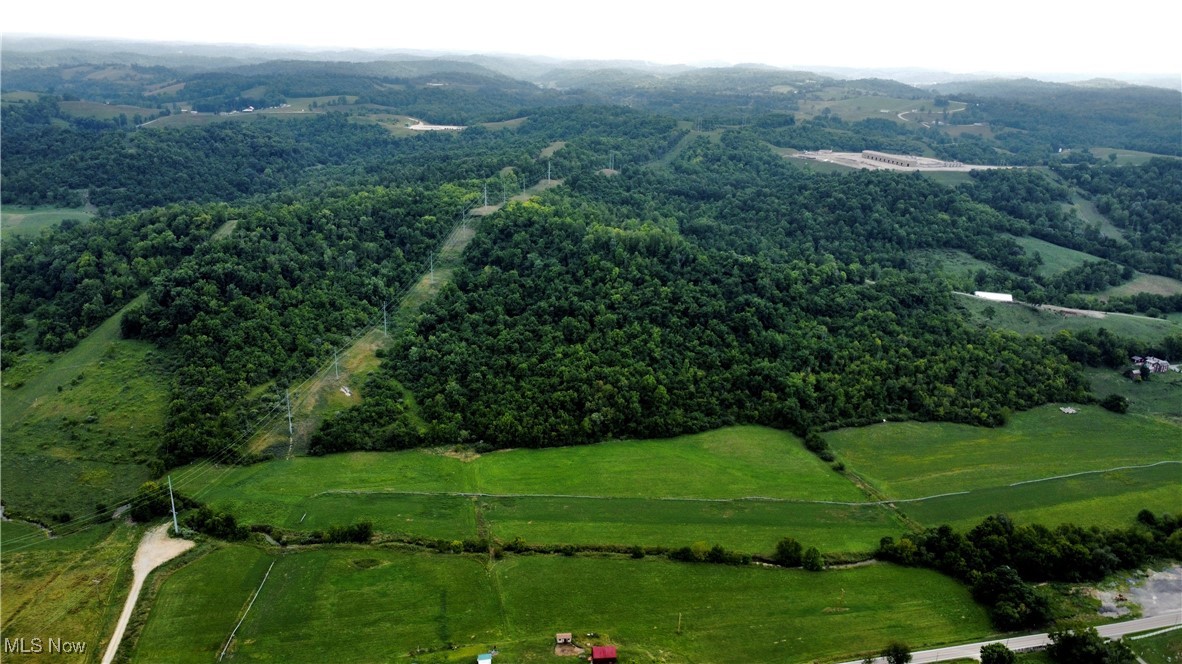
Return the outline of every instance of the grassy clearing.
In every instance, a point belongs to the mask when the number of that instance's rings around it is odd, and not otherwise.
[[[1118,239],[1123,239],[1123,232],[1097,209],[1093,202],[1085,198],[1077,191],[1072,191],[1072,204],[1064,206],[1075,210],[1079,218],[1087,224],[1097,226],[1103,236]]]
[[[481,123],[479,125],[491,130],[515,129],[524,124],[528,119],[528,117],[523,117],[502,121]]]
[[[1147,381],[1135,382],[1125,377],[1116,371],[1105,369],[1087,369],[1087,375],[1094,393],[1101,397],[1114,393],[1126,396],[1130,402],[1129,412],[1133,414],[1160,417],[1178,425],[1182,425],[1182,374],[1170,372],[1165,374],[1154,375]]]
[[[108,524],[75,536],[48,541],[24,524],[4,522],[0,529],[0,582],[3,586],[4,601],[0,610],[0,622],[5,638],[46,639],[51,637],[73,642],[85,642],[87,655],[97,661],[112,630],[131,582],[131,560],[142,530],[138,528]],[[18,662],[62,661],[62,655],[49,653],[47,648],[43,654],[10,658]]]
[[[1182,333],[1182,321],[1112,314],[1101,318],[1070,315],[1049,310],[1039,310],[1023,304],[1000,304],[967,296],[956,298],[955,303],[963,308],[971,322],[996,328],[1012,330],[1024,334],[1035,334],[1045,337],[1052,336],[1061,330],[1075,331],[1104,328],[1119,336],[1127,337],[1155,344],[1168,335]],[[985,315],[990,308],[993,313],[992,318]]]
[[[17,366],[5,372],[2,407],[2,467],[5,504],[11,511],[43,515],[65,511],[76,517],[91,513],[99,501],[113,507],[128,497],[153,473],[149,470],[167,403],[167,382],[157,350],[149,343],[119,339],[118,331],[121,311],[106,321],[71,350],[55,358],[41,353],[31,353]]]
[[[46,229],[55,227],[67,218],[82,221],[89,221],[94,217],[94,212],[81,208],[61,208],[50,206],[33,206],[3,205],[0,209],[0,232],[6,235],[36,235]]]
[[[1091,148],[1090,152],[1097,157],[1107,161],[1110,154],[1116,154],[1116,163],[1119,165],[1137,165],[1145,163],[1154,158],[1176,158],[1170,156],[1124,149],[1104,148]]]
[[[1117,415],[1094,406],[1078,406],[1080,413],[1066,416],[1053,405],[1014,415],[1006,426],[998,429],[982,429],[956,424],[894,423],[834,432],[826,436],[840,458],[886,496],[899,499],[955,494],[918,502],[898,503],[898,507],[909,517],[929,527],[946,523],[966,529],[992,513],[1006,512],[1018,522],[1064,523],[1116,526],[1127,525],[1141,509],[1172,510],[1182,502],[1182,467],[1176,463],[1066,477],[1043,482],[1023,483],[1031,480],[1168,461],[1182,461],[1182,427],[1162,420],[1132,415]]]
[[[924,176],[934,181],[949,187],[955,187],[959,185],[969,183],[973,181],[969,172],[949,171],[920,171]]]
[[[768,552],[782,536],[791,535],[829,551],[865,551],[903,526],[881,507],[824,505],[802,501],[864,502],[862,491],[808,452],[791,434],[759,427],[734,427],[664,440],[610,442],[583,447],[504,451],[477,457],[413,451],[394,453],[354,453],[260,464],[193,475],[192,469],[173,473],[179,490],[233,512],[245,521],[308,530],[366,519],[379,531],[455,539],[476,536],[480,530],[507,540],[517,536],[536,543],[687,545],[701,540],[751,552]],[[752,496],[773,497],[779,501],[721,501]],[[454,493],[482,493],[479,501]],[[478,529],[477,507],[484,523]]]
[[[891,498],[914,498],[951,492],[1002,486],[1010,483],[1079,472],[1153,463],[1165,460],[1182,460],[1182,428],[1150,418],[1115,414],[1095,406],[1077,406],[1079,413],[1066,416],[1053,404],[1013,415],[1005,427],[990,429],[958,424],[903,422],[834,431],[825,436],[842,460]]]
[[[101,120],[113,120],[124,114],[130,123],[136,114],[145,117],[159,113],[161,109],[123,105],[110,104],[88,101],[63,101],[58,103],[62,112],[77,117],[83,117]]]
[[[816,573],[772,569],[680,564],[663,560],[513,555],[487,568],[482,558],[414,553],[388,549],[338,547],[281,555],[234,643],[233,661],[340,661],[402,660],[417,648],[420,654],[411,661],[467,661],[495,644],[507,662],[560,662],[552,653],[554,632],[574,631],[580,643],[615,643],[629,661],[651,660],[671,662],[790,661],[851,656],[905,634],[914,648],[989,635],[988,619],[962,586],[934,572],[881,565]],[[273,556],[247,547],[227,547],[176,572],[164,585],[137,647],[135,661],[206,662],[216,655]]]
[[[1038,270],[1039,274],[1043,276],[1051,276],[1089,262],[1101,261],[1102,259],[1085,253],[1070,249],[1031,237],[1014,237],[1015,241],[1030,255],[1037,253],[1042,257],[1043,263]]]
[[[798,118],[811,118],[821,115],[826,108],[849,123],[874,118],[883,118],[903,122],[898,117],[899,113],[912,111],[923,106],[932,109],[931,100],[902,99],[875,95],[864,95],[833,99],[800,99]],[[954,103],[950,108],[964,108],[962,103]],[[850,94],[847,89],[832,91],[841,94]]]
[[[910,258],[918,267],[936,269],[943,274],[953,277],[971,277],[979,270],[994,270],[998,268],[989,263],[974,257],[963,251],[943,249],[934,249],[930,250],[918,250],[910,253]]]
[[[1163,276],[1139,273],[1134,279],[1125,283],[1108,289],[1100,293],[1100,297],[1119,296],[1129,296],[1141,293],[1148,293],[1162,295],[1174,295],[1182,293],[1182,281]]]

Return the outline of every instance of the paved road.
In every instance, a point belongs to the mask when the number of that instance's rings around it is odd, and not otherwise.
[[[1002,643],[1012,650],[1018,650],[1045,646],[1050,644],[1049,634],[1044,633],[1005,639],[979,642],[930,650],[913,652],[912,664],[920,664],[945,661],[961,658],[979,659],[981,647],[991,643]],[[1111,638],[1161,628],[1182,625],[1182,610],[1156,616],[1098,626],[1097,630],[1101,636]],[[878,658],[873,661],[877,664],[884,664],[886,659]],[[854,660],[843,664],[860,664],[863,660]]]

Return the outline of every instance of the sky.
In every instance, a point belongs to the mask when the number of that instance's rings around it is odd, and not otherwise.
[[[85,0],[8,3],[0,16],[4,33],[99,37],[142,40],[298,46],[538,55],[569,59],[627,59],[669,64],[719,64],[760,63],[783,67],[914,67],[959,73],[1174,74],[1182,71],[1182,4],[1173,0],[1129,0],[1101,3],[1090,0],[1014,0],[914,2],[903,0],[796,0],[654,1],[636,0],[596,0],[589,2],[522,0],[438,0],[431,2],[276,3],[245,0],[115,4]]]

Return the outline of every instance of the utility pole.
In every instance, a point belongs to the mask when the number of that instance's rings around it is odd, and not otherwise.
[[[294,435],[293,423],[291,407],[290,395],[290,391],[286,391],[286,396],[287,416],[289,431],[289,437]]]
[[[486,183],[483,189],[483,206],[486,207],[488,206],[488,188]]]
[[[168,481],[172,514],[174,525],[174,533],[179,534],[179,526],[177,520],[175,504],[171,481],[171,475],[168,476]]]
[[[383,334],[388,337],[388,327],[387,304],[383,304],[382,313],[383,311]]]
[[[547,183],[550,183],[551,179],[551,163],[548,159],[547,166]]]
[[[334,349],[334,365],[335,375],[338,380],[340,376],[339,371],[339,349]]]
[[[434,266],[433,268],[434,261],[434,257],[432,254],[429,258],[429,280],[433,281],[434,277]]]

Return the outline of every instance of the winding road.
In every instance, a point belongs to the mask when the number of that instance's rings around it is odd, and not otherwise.
[[[1038,634],[986,641],[922,651],[913,652],[911,662],[921,664],[967,658],[979,660],[981,647],[993,643],[1001,643],[1010,649],[1016,651],[1044,647],[1050,644],[1049,634]],[[1163,614],[1129,621],[1101,625],[1096,628],[1099,634],[1106,638],[1118,638],[1125,635],[1156,629],[1182,625],[1182,609]],[[865,660],[852,660],[841,664],[860,664]],[[872,660],[877,664],[882,664],[887,661],[882,657]]]

